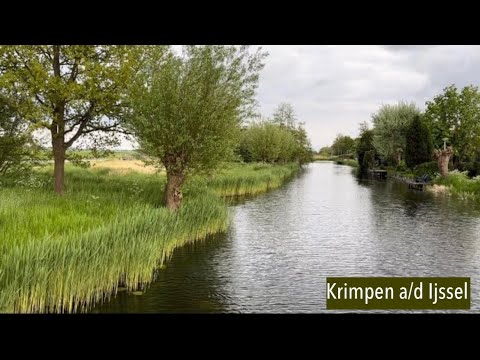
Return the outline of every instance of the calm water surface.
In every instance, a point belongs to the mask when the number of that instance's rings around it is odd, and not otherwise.
[[[244,201],[232,207],[234,218],[229,232],[176,250],[166,269],[159,271],[157,281],[152,284],[143,295],[128,295],[122,292],[110,302],[95,308],[92,312],[141,313],[180,312],[231,312],[240,313],[263,312],[285,313],[292,312],[325,312],[325,277],[330,276],[462,276],[471,277],[472,310],[479,312],[480,305],[480,210],[467,203],[409,190],[405,184],[390,180],[386,181],[358,179],[350,167],[338,165],[328,162],[318,162],[312,164],[282,188]]]

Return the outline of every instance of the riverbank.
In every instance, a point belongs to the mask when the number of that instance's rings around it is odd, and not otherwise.
[[[396,171],[393,169],[388,169],[388,176],[395,179],[406,182],[414,180],[415,178],[426,174],[431,178],[426,190],[437,195],[443,195],[452,196],[463,200],[480,201],[480,177],[469,178],[466,172],[460,172],[455,170],[450,172],[446,178],[439,177],[437,172],[431,171],[418,170],[412,171]]]
[[[358,161],[353,159],[343,158],[336,156],[327,157],[316,154],[313,158],[315,162],[316,161],[332,161],[339,165],[345,165],[353,167],[358,167]]]
[[[18,181],[15,187],[0,188],[0,223],[2,227],[2,241],[0,245],[0,312],[75,312],[88,310],[93,304],[104,301],[115,295],[119,287],[132,291],[145,286],[154,279],[155,269],[164,266],[175,248],[187,242],[205,239],[210,234],[226,231],[230,220],[228,208],[221,196],[256,194],[278,187],[298,170],[296,165],[274,166],[259,164],[236,164],[227,166],[210,177],[193,177],[184,187],[184,204],[178,213],[172,213],[160,206],[165,178],[163,174],[143,174],[133,171],[121,176],[109,169],[80,169],[68,166],[66,178],[67,191],[64,197],[59,198],[51,192],[51,176],[49,171],[38,172],[29,178]]]
[[[466,172],[451,171],[446,178],[437,177],[434,181],[433,191],[435,191],[444,193],[458,198],[464,200],[480,201],[480,176],[472,178],[468,177]]]

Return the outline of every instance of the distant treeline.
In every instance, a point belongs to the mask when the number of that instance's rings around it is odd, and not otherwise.
[[[429,173],[433,175],[438,172],[442,174],[442,165],[451,170],[466,171],[471,178],[480,174],[480,95],[478,87],[471,85],[459,90],[452,84],[431,101],[427,101],[424,113],[413,103],[400,102],[393,105],[383,105],[371,117],[371,124],[365,122],[360,125],[360,135],[355,138],[339,134],[331,146],[321,148],[318,153],[321,157],[338,156],[346,158],[357,159],[362,171],[372,167],[394,168],[398,171],[413,171]]]

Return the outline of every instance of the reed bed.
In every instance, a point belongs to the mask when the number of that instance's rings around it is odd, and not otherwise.
[[[69,168],[67,172],[67,193],[62,199],[50,193],[51,176],[46,172],[37,172],[30,178],[0,189],[0,312],[17,313],[57,312],[65,313],[89,311],[93,305],[107,300],[117,292],[119,285],[131,291],[147,286],[154,279],[156,270],[167,262],[176,247],[181,246],[187,242],[205,239],[209,235],[227,230],[230,218],[228,208],[220,196],[254,194],[277,187],[298,169],[294,166],[238,165],[228,166],[210,177],[194,177],[186,184],[184,206],[176,213],[172,213],[160,205],[165,178],[161,175],[151,175],[132,172],[122,176],[112,174],[108,169],[90,170]]]

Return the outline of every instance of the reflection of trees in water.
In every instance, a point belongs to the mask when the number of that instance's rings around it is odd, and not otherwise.
[[[475,257],[480,241],[478,230],[480,226],[480,219],[473,209],[460,209],[447,201],[438,201],[430,194],[409,190],[405,183],[388,180],[384,186],[372,186],[370,197],[372,203],[371,224],[375,229],[376,239],[374,243],[377,253],[377,270],[386,275],[407,276],[421,275],[440,276],[463,275],[470,276],[480,268],[480,262]]]

